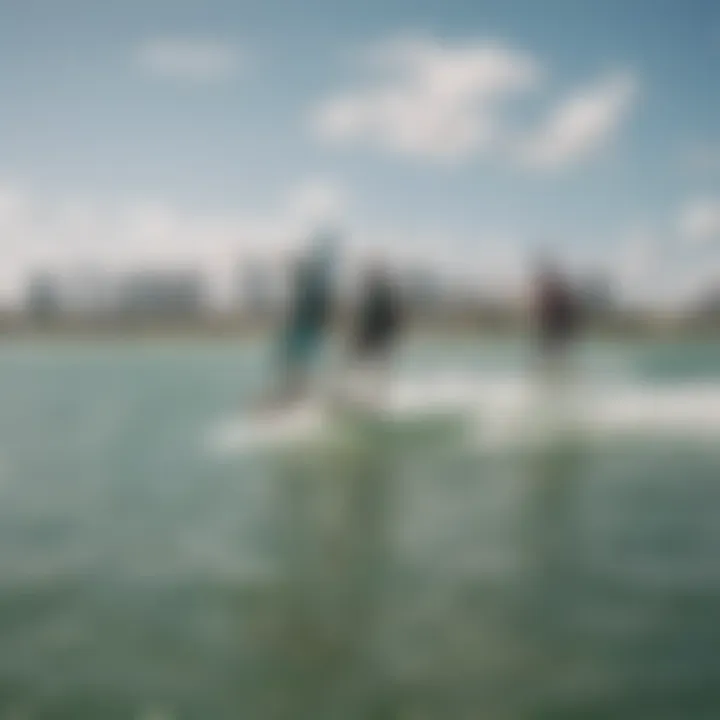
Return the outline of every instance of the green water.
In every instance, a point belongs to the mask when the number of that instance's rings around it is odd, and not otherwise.
[[[351,719],[454,720],[544,718],[719,718],[720,709],[720,448],[715,441],[648,437],[479,452],[427,441],[396,444],[368,431],[352,455],[296,451],[292,454],[219,456],[209,453],[202,440],[217,422],[241,410],[263,377],[264,357],[258,346],[4,345],[0,358],[0,720],[60,719]],[[720,345],[626,345],[596,344],[585,349],[586,359],[611,374],[668,385],[698,379],[720,383]],[[405,370],[439,368],[450,363],[485,374],[520,367],[527,359],[523,345],[467,343],[417,344],[405,351]]]

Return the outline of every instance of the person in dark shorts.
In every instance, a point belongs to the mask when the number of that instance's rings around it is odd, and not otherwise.
[[[293,272],[288,315],[279,340],[280,389],[279,398],[281,403],[298,399],[307,392],[312,369],[321,351],[333,310],[332,287],[332,255],[329,244],[325,243],[308,255],[297,260]]]
[[[362,282],[359,302],[353,329],[351,353],[360,372],[360,379],[366,393],[376,396],[381,390],[392,352],[397,343],[402,326],[402,317],[399,293],[388,271],[378,262],[368,268]]]
[[[553,358],[565,355],[569,347],[578,336],[580,320],[579,306],[572,288],[568,282],[555,268],[548,264],[543,264],[537,276],[535,304],[535,318],[537,337],[541,353],[546,358]]]
[[[354,335],[354,345],[355,355],[361,359],[382,359],[389,355],[400,331],[400,311],[398,294],[388,272],[381,265],[373,265],[368,269],[363,282]]]

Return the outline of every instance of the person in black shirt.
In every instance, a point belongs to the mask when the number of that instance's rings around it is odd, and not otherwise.
[[[360,358],[369,359],[386,357],[391,351],[400,329],[400,319],[399,298],[388,273],[379,264],[370,267],[364,279],[356,323],[354,338],[355,354]]]
[[[318,362],[329,327],[333,310],[332,275],[334,260],[332,245],[327,240],[297,259],[293,269],[288,313],[278,340],[278,372],[280,384],[279,391],[275,393],[269,405],[282,405],[301,399],[309,393],[311,376]]]
[[[580,327],[580,308],[574,292],[568,281],[550,264],[544,263],[541,267],[536,279],[535,316],[536,331],[540,350],[545,359],[556,358],[565,356],[570,345],[577,338]]]
[[[369,267],[364,276],[361,287],[360,297],[353,328],[351,352],[361,369],[366,390],[369,383],[372,387],[368,389],[374,396],[380,391],[381,378],[387,370],[387,366],[393,350],[397,343],[402,326],[402,317],[399,294],[388,271],[381,264],[375,263]]]

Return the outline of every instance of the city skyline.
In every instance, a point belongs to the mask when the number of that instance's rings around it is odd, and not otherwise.
[[[353,258],[380,252],[396,263],[422,262],[488,286],[517,282],[537,248],[549,248],[571,268],[600,270],[616,276],[624,296],[673,302],[720,279],[720,100],[713,84],[720,65],[720,9],[712,2],[554,0],[474,3],[463,0],[352,4],[313,0],[305,3],[153,0],[110,5],[77,0],[4,3],[0,36],[0,103],[0,241],[4,250],[0,289],[4,301],[19,301],[26,275],[37,267],[66,270],[85,263],[112,271],[140,266],[195,264],[220,284],[232,277],[238,256],[284,257],[320,223],[337,225]]]

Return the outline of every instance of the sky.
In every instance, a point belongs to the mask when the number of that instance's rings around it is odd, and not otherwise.
[[[285,255],[319,225],[340,228],[348,255],[386,257],[390,263],[425,264],[476,284],[511,286],[538,252],[553,254],[571,270],[609,272],[626,298],[671,303],[720,280],[720,6],[712,0],[371,0],[356,4],[343,0],[0,0],[0,296],[17,300],[28,271],[197,264],[222,283],[238,259]]]

